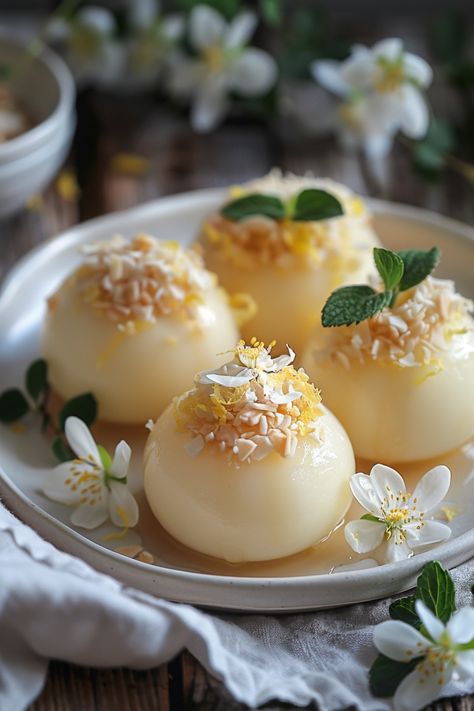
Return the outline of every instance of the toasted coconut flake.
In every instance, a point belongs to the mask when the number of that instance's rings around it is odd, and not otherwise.
[[[86,245],[83,249],[86,259],[86,266],[77,272],[84,301],[117,323],[119,329],[130,335],[134,333],[134,323],[139,322],[154,323],[159,317],[177,313],[185,319],[199,325],[206,316],[202,307],[204,291],[216,284],[214,275],[205,270],[201,257],[192,250],[185,250],[175,242],[158,240],[146,234],[138,234],[129,243],[118,235],[107,241]]]
[[[309,383],[306,373],[301,369],[297,371],[291,364],[296,355],[289,349],[288,355],[273,359],[270,354],[271,349],[253,339],[248,347],[241,341],[234,351],[234,360],[215,371],[208,371],[198,374],[195,379],[195,388],[174,401],[175,415],[178,429],[193,434],[185,447],[191,456],[197,456],[204,447],[215,447],[238,462],[260,461],[274,450],[282,456],[291,456],[295,454],[299,438],[316,431],[316,422],[321,413],[319,392]]]
[[[434,366],[437,373],[443,366],[439,356],[449,352],[450,357],[463,358],[474,351],[474,326],[470,314],[474,303],[456,293],[453,282],[429,277],[416,287],[400,295],[398,304],[357,325],[332,329],[329,335],[329,346],[316,354],[317,361],[329,357],[348,368],[355,362],[362,363],[369,360],[390,362],[401,367]]]

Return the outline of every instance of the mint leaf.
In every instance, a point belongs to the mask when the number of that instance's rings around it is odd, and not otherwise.
[[[439,262],[441,255],[439,248],[433,247],[430,251],[410,250],[402,250],[397,253],[403,261],[404,265],[404,272],[399,285],[400,291],[404,291],[413,287],[422,282],[435,268]]]
[[[370,689],[373,695],[379,697],[390,697],[394,695],[397,688],[406,676],[413,671],[417,664],[421,661],[422,657],[416,658],[407,663],[395,661],[381,654],[379,654],[369,671],[369,681]]]
[[[53,440],[52,445],[52,450],[55,456],[59,462],[71,461],[77,457],[73,451],[60,435]]]
[[[442,622],[446,624],[455,610],[455,591],[453,582],[449,572],[442,567],[440,563],[436,561],[432,561],[424,566],[422,572],[417,581],[416,598],[421,600]]]
[[[307,189],[299,193],[294,204],[293,214],[291,216],[294,221],[318,221],[338,217],[344,214],[342,206],[338,199],[333,195],[321,189]]]
[[[400,620],[418,629],[421,627],[421,621],[415,609],[416,596],[408,596],[395,601],[389,606],[389,613],[392,619]]]
[[[374,247],[373,254],[376,267],[384,283],[386,289],[389,290],[393,289],[398,286],[404,272],[404,263],[401,257],[394,252],[381,248]]]
[[[97,414],[97,401],[91,393],[86,393],[73,398],[66,403],[60,412],[59,419],[61,430],[64,431],[65,422],[68,417],[75,416],[82,420],[88,426],[92,425],[96,418]]]
[[[39,359],[30,364],[26,374],[26,382],[25,382],[27,391],[35,403],[36,403],[41,395],[47,387],[47,378],[48,370],[46,361],[43,359]]]
[[[3,392],[0,396],[0,422],[7,423],[11,423],[17,421],[29,412],[30,407],[23,393],[18,388],[12,388]]]
[[[330,295],[323,308],[322,313],[322,326],[327,327],[356,324],[373,316],[381,311],[390,304],[393,295],[391,291],[380,293],[376,292],[370,286],[364,285],[353,285],[339,288]]]
[[[278,197],[260,194],[250,194],[229,203],[222,208],[221,213],[224,217],[233,221],[239,221],[248,217],[258,215],[268,217],[275,220],[280,220],[284,218],[286,213],[284,204]]]

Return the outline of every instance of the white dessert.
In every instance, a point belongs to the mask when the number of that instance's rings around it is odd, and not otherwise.
[[[473,303],[457,294],[453,282],[429,277],[420,284],[399,295],[394,306],[357,325],[329,328],[317,333],[302,360],[311,377],[317,378],[325,401],[346,428],[357,455],[373,461],[400,462],[434,458],[464,443],[474,434],[474,323],[471,315]]]
[[[215,276],[204,269],[201,258],[191,250],[185,250],[175,242],[161,242],[146,235],[138,235],[130,243],[120,238],[86,247],[86,262],[69,277],[49,300],[41,350],[49,365],[49,377],[54,390],[66,399],[87,391],[92,392],[99,402],[99,418],[111,421],[143,424],[150,418],[156,418],[167,406],[175,395],[191,386],[195,371],[210,363],[221,364],[227,357],[215,355],[234,347],[237,331],[225,292],[217,286]]]
[[[297,352],[301,351],[319,323],[320,311],[330,292],[337,287],[349,283],[364,282],[373,271],[372,247],[379,243],[371,224],[371,217],[362,200],[345,187],[332,181],[312,177],[282,176],[277,170],[265,177],[229,191],[229,200],[255,193],[274,195],[286,202],[306,188],[320,188],[332,194],[342,203],[345,215],[331,219],[309,222],[272,219],[256,215],[239,221],[231,221],[217,211],[203,223],[201,239],[206,265],[216,273],[223,286],[231,293],[246,292],[255,300],[257,312],[241,328],[242,336],[248,340],[255,334],[268,343],[272,337],[280,343],[291,343]]]
[[[302,370],[296,371],[291,364],[294,354],[273,359],[260,342],[247,347],[241,341],[235,352],[235,360],[219,369],[198,374],[194,389],[179,397],[159,418],[149,436],[145,452],[145,493],[154,515],[171,535],[186,546],[205,554],[233,562],[269,560],[291,555],[317,543],[329,535],[343,517],[351,501],[349,480],[355,470],[353,451],[347,435],[335,417],[321,404],[319,393]]]

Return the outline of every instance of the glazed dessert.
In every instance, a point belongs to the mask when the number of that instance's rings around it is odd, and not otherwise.
[[[303,359],[310,376],[318,379],[325,401],[346,428],[357,455],[374,461],[393,462],[413,461],[436,457],[464,443],[474,434],[474,327],[472,302],[458,294],[452,281],[433,278],[430,274],[437,264],[439,253],[435,248],[427,252],[408,250],[396,254],[399,271],[391,281],[399,281],[393,286],[385,272],[385,288],[379,283],[374,290],[368,286],[352,287],[352,295],[341,288],[331,296],[323,310],[323,325],[334,326],[316,334]],[[384,260],[395,262],[394,253],[378,250]],[[361,301],[357,301],[354,290],[360,290]]]
[[[327,537],[342,519],[351,501],[349,481],[355,470],[353,451],[347,435],[335,417],[322,405],[319,393],[303,370],[293,368],[294,352],[272,358],[271,349],[253,339],[249,347],[241,341],[233,352],[233,358],[221,368],[201,372],[196,376],[194,388],[175,399],[153,426],[146,446],[144,484],[146,496],[156,518],[175,539],[200,553],[233,562],[272,560],[299,552]]]
[[[273,337],[282,343],[291,343],[299,353],[319,322],[319,313],[330,292],[340,285],[365,281],[372,270],[371,249],[378,241],[371,224],[371,218],[362,200],[345,187],[329,180],[283,174],[275,170],[265,177],[231,190],[228,199],[221,209],[208,217],[202,227],[201,241],[207,266],[216,273],[223,286],[232,294],[244,291],[252,296],[257,306],[256,312],[241,329],[242,336],[248,340],[256,333],[267,342]]]
[[[235,345],[237,329],[224,291],[217,286],[215,276],[204,269],[201,258],[192,250],[185,250],[177,242],[161,241],[140,233],[130,242],[120,237],[86,246],[84,263],[69,276],[49,300],[41,350],[49,365],[50,381],[54,389],[64,400],[86,391],[92,392],[98,401],[100,418],[109,421],[145,424],[148,418],[156,418],[176,395],[191,385],[196,370],[210,363],[221,364],[227,356],[215,356]]]
[[[19,106],[10,88],[6,85],[0,84],[0,144],[17,136],[26,131],[28,127],[28,121],[26,115]]]

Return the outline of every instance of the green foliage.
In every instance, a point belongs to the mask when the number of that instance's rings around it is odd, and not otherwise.
[[[16,388],[11,388],[3,392],[0,396],[0,422],[7,423],[12,423],[20,419],[30,411],[30,405],[21,391]]]
[[[222,215],[230,220],[239,221],[248,217],[256,215],[265,216],[275,220],[279,220],[285,218],[285,207],[282,201],[278,197],[254,193],[246,195],[231,202],[224,206],[221,211]]]
[[[384,283],[386,290],[393,290],[400,282],[404,272],[404,263],[402,259],[398,254],[382,248],[374,248],[373,253],[376,267]]]
[[[369,671],[369,684],[371,692],[374,696],[385,698],[393,696],[398,686],[409,673],[411,673],[422,658],[416,658],[408,663],[397,662],[383,655],[379,654]]]
[[[283,0],[259,0],[259,7],[260,13],[264,21],[270,26],[277,27],[281,24],[283,17],[283,7],[284,3]]]
[[[427,178],[436,178],[445,167],[448,154],[455,148],[456,142],[454,131],[451,125],[446,120],[431,118],[426,136],[415,144],[413,150],[413,162],[416,169]]]
[[[48,367],[46,361],[43,359],[39,359],[35,361],[28,367],[25,378],[25,385],[28,393],[36,404],[47,388]]]
[[[264,216],[276,220],[280,220],[286,217],[296,221],[316,221],[334,218],[343,214],[342,206],[335,196],[323,190],[315,189],[307,189],[296,195],[285,204],[281,199],[275,196],[256,193],[246,195],[229,203],[222,208],[221,214],[230,220],[237,221],[256,215]]]
[[[179,3],[186,12],[190,12],[196,5],[207,5],[217,11],[227,20],[231,20],[242,8],[242,4],[240,0],[179,0]]]
[[[56,436],[52,443],[52,449],[53,453],[58,461],[61,462],[69,461],[75,458],[75,454],[61,435]]]
[[[368,285],[352,285],[350,286],[342,287],[334,291],[327,300],[322,311],[322,326],[329,327],[356,324],[373,316],[381,311],[390,304],[392,297],[392,292],[377,292]]]
[[[321,189],[307,189],[300,192],[294,203],[292,215],[292,219],[296,221],[318,221],[338,217],[344,214],[342,206],[338,199],[333,195]]]
[[[68,417],[74,416],[80,418],[89,428],[93,423],[97,416],[97,402],[94,396],[90,393],[85,393],[71,399],[65,404],[60,413],[59,418],[59,423],[61,431],[64,431],[65,422]]]
[[[402,277],[398,286],[400,291],[407,290],[420,283],[428,276],[429,276],[439,263],[441,255],[439,248],[435,247],[427,251],[415,250],[402,250],[398,252],[399,257],[403,260],[404,268]]]

